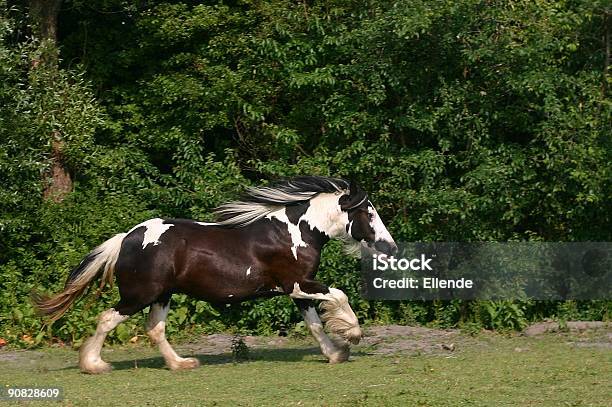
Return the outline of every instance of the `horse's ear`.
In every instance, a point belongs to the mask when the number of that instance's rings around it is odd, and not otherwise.
[[[344,195],[340,198],[339,203],[341,205],[341,209],[345,211],[353,208],[359,205],[366,199],[366,195],[364,191],[358,186],[354,179],[349,180],[349,194]]]
[[[349,180],[349,190],[350,194],[351,194],[359,188],[357,184],[357,183],[353,177],[352,176]]]

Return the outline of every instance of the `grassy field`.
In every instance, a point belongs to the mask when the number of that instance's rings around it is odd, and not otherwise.
[[[338,365],[326,364],[311,340],[285,340],[280,343],[268,343],[252,348],[249,362],[233,363],[230,352],[197,352],[202,349],[197,343],[178,346],[184,354],[196,354],[203,365],[194,371],[171,372],[163,367],[163,362],[156,350],[145,345],[105,348],[102,355],[115,366],[113,373],[96,376],[80,374],[76,366],[76,351],[69,349],[54,348],[34,351],[0,351],[0,381],[3,385],[62,386],[65,393],[64,405],[150,405],[161,406],[184,405],[340,405],[455,406],[468,405],[497,406],[501,405],[598,406],[612,405],[612,351],[609,345],[611,333],[598,331],[594,334],[548,334],[537,337],[507,336],[487,333],[471,337],[458,333],[448,336],[422,335],[425,341],[431,337],[435,338],[428,348],[406,336],[381,337],[378,341],[368,341],[356,349],[351,362]],[[437,346],[445,340],[452,340],[455,350],[451,352]],[[58,403],[33,402],[34,405],[58,405]],[[418,345],[410,349],[400,343]],[[392,351],[397,343],[397,352]]]

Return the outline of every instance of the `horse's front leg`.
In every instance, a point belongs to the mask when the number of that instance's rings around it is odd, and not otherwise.
[[[350,353],[349,346],[345,343],[337,343],[331,340],[324,331],[322,322],[314,306],[314,302],[312,300],[300,299],[294,299],[294,301],[298,307],[310,332],[317,341],[323,354],[329,361],[329,363],[339,363],[347,361]]]
[[[318,282],[311,280],[303,280],[294,284],[293,289],[290,295],[293,299],[312,300],[323,300],[319,307],[324,311],[322,318],[325,322],[326,327],[332,332],[338,335],[347,341],[356,344],[360,341],[362,334],[357,318],[351,308],[347,297],[341,290],[334,288],[330,288]]]

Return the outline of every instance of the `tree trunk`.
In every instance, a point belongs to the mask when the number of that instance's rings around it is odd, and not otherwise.
[[[55,43],[57,39],[57,21],[62,0],[30,0],[29,5],[30,17],[35,37],[36,37],[42,41],[47,40],[51,41]]]
[[[607,94],[608,88],[610,59],[612,53],[610,43],[610,30],[612,23],[612,10],[605,9],[604,12],[604,47],[605,51],[604,64],[604,68],[603,72],[604,76],[604,98]]]
[[[56,202],[61,202],[65,196],[72,191],[72,180],[70,175],[63,165],[62,150],[64,143],[55,131],[56,136],[51,140],[52,153],[51,157],[52,163],[50,171],[50,183],[46,185],[43,193],[44,199],[50,199]]]
[[[41,49],[40,58],[35,60],[31,61],[32,69],[58,69],[57,27],[59,11],[61,6],[62,0],[29,0],[29,9],[32,28],[34,37],[39,40]],[[43,195],[45,199],[50,199],[56,202],[62,201],[67,194],[71,192],[72,188],[72,179],[63,162],[62,149],[63,151],[64,143],[62,136],[59,132],[54,132],[50,135],[51,141],[51,167],[48,176],[50,181],[45,186]]]

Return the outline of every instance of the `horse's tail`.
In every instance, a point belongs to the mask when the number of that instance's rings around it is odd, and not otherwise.
[[[32,299],[40,314],[49,316],[51,321],[58,320],[83,293],[91,282],[102,273],[102,285],[106,283],[112,284],[115,264],[119,255],[122,242],[127,233],[122,233],[116,235],[95,248],[83,259],[79,265],[72,270],[65,284],[63,291],[52,296],[43,295],[37,292],[32,292]]]

